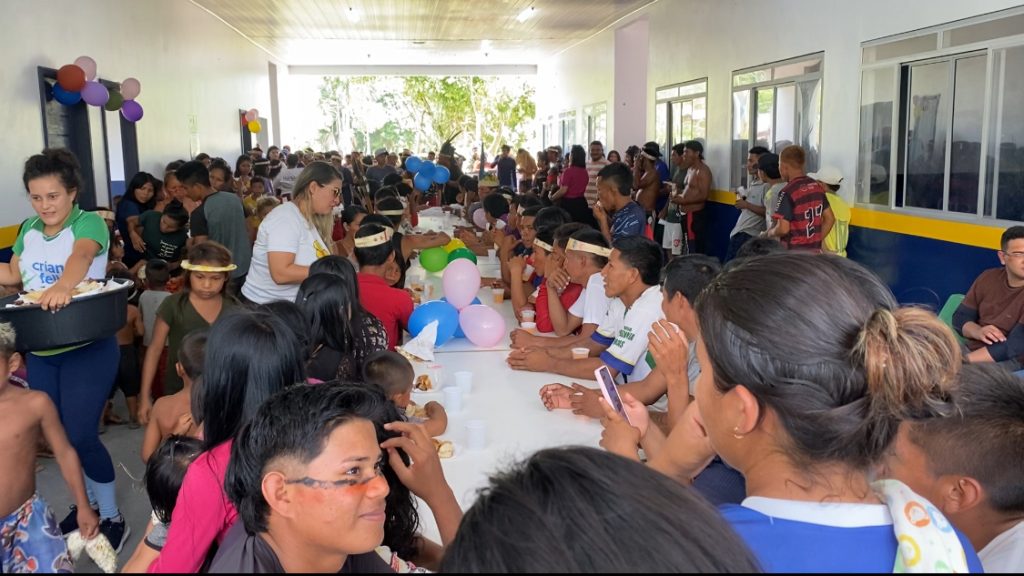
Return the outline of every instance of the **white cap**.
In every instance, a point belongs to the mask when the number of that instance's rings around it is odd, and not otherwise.
[[[837,186],[841,184],[843,177],[840,171],[836,168],[832,166],[825,166],[815,173],[808,174],[809,177],[815,180],[820,181],[833,186]]]

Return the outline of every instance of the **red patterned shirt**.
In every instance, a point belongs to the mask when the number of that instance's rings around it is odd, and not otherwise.
[[[802,176],[791,181],[780,191],[777,206],[773,216],[774,220],[788,220],[790,227],[789,234],[783,240],[788,248],[795,249],[820,251],[823,238],[823,213],[829,206],[825,191],[818,182],[806,176]]]

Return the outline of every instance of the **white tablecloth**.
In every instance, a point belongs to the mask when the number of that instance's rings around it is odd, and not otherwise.
[[[509,346],[508,333],[517,326],[510,301],[506,300],[500,305],[494,304],[490,287],[485,284],[479,292],[480,301],[499,311],[505,319],[507,327],[503,341],[491,349],[480,349],[464,339],[455,339],[436,350],[435,364],[442,364],[442,385],[454,385],[454,372],[468,371],[474,374],[471,394],[463,398],[461,411],[448,414],[448,429],[440,438],[455,443],[455,457],[441,461],[446,476],[463,510],[467,510],[475,500],[477,491],[486,485],[490,475],[544,448],[571,445],[598,446],[602,429],[599,422],[583,416],[575,416],[569,410],[547,411],[540,400],[539,391],[544,384],[567,380],[557,375],[512,371],[506,363]],[[487,440],[485,450],[471,451],[466,448],[466,422],[473,419],[485,420]],[[441,274],[427,274],[414,260],[409,278],[424,276],[425,288],[424,301],[440,298],[443,294]],[[464,223],[450,216],[437,216],[435,212],[420,212],[420,228],[450,232],[455,222]],[[422,534],[438,543],[440,539],[432,514],[427,506],[420,501]],[[496,277],[500,275],[497,262],[489,262],[487,256],[477,258],[482,277]],[[432,399],[444,404],[442,390],[413,394],[413,400],[421,405]],[[433,285],[432,297],[426,296]]]

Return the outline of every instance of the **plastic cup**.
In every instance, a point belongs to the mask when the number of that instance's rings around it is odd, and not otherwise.
[[[434,385],[434,389],[437,390],[444,387],[443,376],[443,365],[434,363],[427,366],[427,372]]]
[[[589,357],[590,352],[588,348],[582,347],[578,347],[576,348],[572,348],[571,352],[572,354],[572,358],[575,360],[585,359]]]
[[[492,289],[493,300],[495,304],[499,304],[503,303],[504,299],[504,288],[496,287]]]
[[[534,322],[535,318],[535,310],[528,309],[521,310],[522,321],[525,323],[530,322]]]
[[[445,409],[449,413],[455,413],[461,411],[462,407],[462,390],[457,386],[451,386],[443,389],[443,400]]]
[[[464,396],[471,394],[473,376],[473,372],[463,371],[458,372],[454,373],[454,380],[456,385],[460,390]]]
[[[466,424],[467,450],[483,450],[486,446],[486,423],[482,420],[469,420]]]
[[[497,250],[493,248],[489,248],[487,252],[488,252],[488,260],[492,263],[496,260],[497,256]]]
[[[522,322],[521,327],[528,332],[532,333],[536,333],[537,327],[535,322]]]

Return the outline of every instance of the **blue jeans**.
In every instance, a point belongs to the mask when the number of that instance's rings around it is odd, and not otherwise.
[[[56,407],[69,441],[76,450],[83,469],[88,478],[99,483],[114,482],[115,474],[109,453],[100,441],[98,433],[99,420],[114,382],[120,359],[120,353],[116,338],[112,336],[73,350],[51,356],[39,356],[30,353],[26,355],[30,385],[34,389],[47,393]]]

